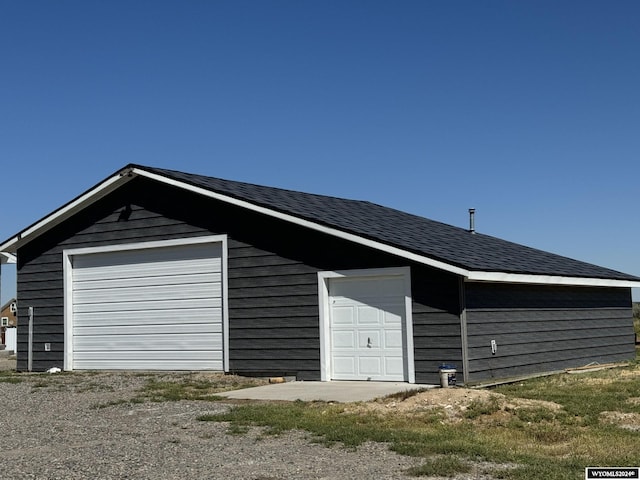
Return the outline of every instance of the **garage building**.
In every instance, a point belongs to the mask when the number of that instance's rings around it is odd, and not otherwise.
[[[0,245],[0,252],[17,256],[18,296],[18,370],[29,369],[29,318],[33,323],[31,366],[37,372],[56,366],[69,370],[209,370],[251,375],[287,375],[303,380],[369,380],[437,383],[440,364],[455,364],[464,383],[485,382],[591,364],[628,360],[635,357],[631,287],[640,287],[640,278],[366,202],[298,192],[130,164]]]

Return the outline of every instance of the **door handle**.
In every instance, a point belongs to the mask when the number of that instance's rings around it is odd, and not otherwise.
[[[369,336],[368,338],[367,344],[367,348],[372,348],[371,340]]]

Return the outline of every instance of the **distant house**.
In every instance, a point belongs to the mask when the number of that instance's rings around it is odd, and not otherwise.
[[[6,335],[7,328],[13,328],[17,326],[16,305],[16,300],[14,297],[1,307],[0,312],[0,345],[6,345],[5,341],[6,341],[5,335]]]
[[[630,287],[640,287],[640,278],[366,202],[298,192],[130,164],[0,245],[0,250],[17,256],[18,307],[18,370],[27,369],[27,320],[30,306],[34,317],[33,370],[60,366],[67,370],[110,369],[213,370],[251,375],[293,375],[302,380],[373,380],[437,383],[440,364],[456,364],[462,381],[471,383],[635,358]]]

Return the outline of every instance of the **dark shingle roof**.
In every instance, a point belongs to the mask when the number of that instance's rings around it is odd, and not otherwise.
[[[231,197],[376,241],[471,271],[481,271],[639,281],[638,277],[514,243],[479,233],[472,234],[467,230],[365,201],[352,200],[300,192],[227,180],[163,169],[130,165],[159,175]]]

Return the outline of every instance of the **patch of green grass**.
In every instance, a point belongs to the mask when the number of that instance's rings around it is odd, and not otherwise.
[[[171,376],[165,378],[157,376],[151,376],[139,393],[139,396],[143,397],[150,401],[156,402],[190,400],[197,400],[214,401],[223,400],[223,398],[215,394],[239,388],[245,388],[258,385],[259,382],[237,377],[223,375],[207,377],[201,377],[196,374],[183,374],[185,375]]]
[[[155,378],[151,378],[142,390],[141,394],[151,401],[157,402],[187,400],[217,400],[220,398],[212,393],[216,391],[215,386],[209,382],[194,380],[187,378],[182,378],[176,381],[159,381]]]
[[[640,404],[627,402],[628,399],[640,397],[640,381],[638,376],[631,375],[621,376],[622,369],[617,368],[597,372],[577,374],[565,374],[534,379],[516,384],[497,387],[496,391],[508,396],[551,401],[561,404],[569,416],[580,417],[586,426],[598,423],[598,416],[605,411],[617,411],[633,413],[640,413]],[[629,368],[638,369],[637,365]]]
[[[0,383],[5,383],[14,384],[21,383],[22,379],[19,376],[15,371],[8,370],[6,371],[0,371]]]
[[[530,423],[538,423],[546,421],[552,421],[556,419],[557,415],[551,410],[547,408],[537,407],[533,407],[531,408],[518,408],[514,410],[514,413],[519,420],[523,422]]]
[[[368,441],[389,443],[394,450],[400,453],[415,456],[426,454],[448,454],[461,452],[470,456],[484,455],[486,451],[476,442],[477,438],[473,428],[467,425],[454,426],[421,421],[419,417],[407,418],[403,416],[346,413],[343,406],[318,402],[308,403],[298,401],[288,404],[246,404],[237,406],[226,413],[203,415],[197,419],[204,421],[220,421],[242,426],[255,425],[265,427],[268,434],[278,434],[290,430],[307,430],[327,444],[340,443],[349,447],[356,447]],[[458,435],[452,435],[456,430]]]
[[[500,403],[497,397],[493,396],[489,401],[475,400],[470,403],[467,409],[464,414],[465,418],[470,419],[475,419],[483,415],[490,415],[497,412],[501,409]]]
[[[22,379],[14,376],[0,376],[0,383],[17,384],[22,382]]]
[[[443,477],[450,478],[460,473],[468,473],[473,469],[469,463],[454,456],[439,456],[433,458],[427,459],[422,465],[408,469],[407,473],[413,476],[418,476]]]

